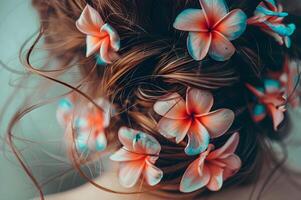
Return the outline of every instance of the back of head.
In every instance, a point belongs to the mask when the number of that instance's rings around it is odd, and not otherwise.
[[[72,95],[73,115],[89,105],[103,112],[107,110],[95,100],[101,98],[106,99],[111,106],[110,113],[110,123],[103,127],[106,138],[105,147],[98,151],[90,151],[90,159],[97,159],[101,152],[116,150],[116,146],[125,145],[118,135],[123,138],[120,127],[127,127],[146,134],[159,143],[160,151],[146,156],[157,158],[152,164],[161,170],[163,175],[158,183],[158,190],[169,191],[170,186],[178,187],[181,181],[181,192],[194,191],[196,195],[203,192],[206,185],[198,187],[190,183],[186,183],[195,189],[187,188],[183,182],[183,174],[187,175],[190,168],[195,160],[216,150],[226,148],[225,146],[239,138],[239,142],[231,152],[231,160],[236,155],[240,159],[228,162],[240,162],[239,169],[233,169],[232,174],[225,175],[218,169],[226,170],[225,161],[221,159],[214,162],[209,159],[199,166],[201,168],[207,162],[211,176],[227,185],[248,183],[254,179],[263,166],[263,159],[274,155],[270,146],[271,141],[281,142],[289,128],[289,121],[283,107],[291,102],[292,98],[298,98],[296,88],[287,90],[287,84],[281,82],[286,71],[284,65],[298,59],[300,55],[298,33],[290,34],[286,38],[272,28],[251,20],[258,11],[258,5],[267,7],[277,3],[273,1],[245,0],[238,1],[230,0],[215,0],[211,2],[204,0],[86,0],[47,1],[33,0],[33,4],[39,13],[41,21],[41,33],[50,56],[59,62],[57,69],[66,74],[70,68],[75,66],[79,68],[82,74],[82,81],[80,86],[64,84],[71,89]],[[109,40],[112,47],[104,50],[105,40],[99,40],[103,47],[86,46],[94,35],[81,29],[85,21],[78,21],[88,3],[91,12],[97,11],[102,22],[114,28],[108,30],[118,33],[120,48],[114,48],[113,40]],[[211,24],[215,16],[209,16],[210,9],[219,12],[224,4],[229,6],[227,15]],[[276,16],[272,19],[285,26],[297,22],[294,16]],[[282,86],[268,98],[263,98],[275,82]],[[207,185],[208,190],[219,190],[222,183],[210,183],[208,178]],[[67,124],[67,135],[74,131],[75,142],[81,128],[76,127],[69,129]],[[220,57],[219,52],[227,52],[229,48],[236,48],[232,56]],[[134,130],[133,147],[126,149],[135,151],[138,136]],[[236,37],[230,32],[244,29]],[[87,55],[89,49],[95,47],[95,51]],[[233,15],[229,22],[225,22],[228,15]],[[193,23],[196,18],[205,24]],[[47,77],[47,72],[37,72]],[[223,39],[231,46],[224,46]],[[212,175],[221,172],[221,177]],[[289,36],[291,40],[291,47],[288,43]],[[205,38],[210,36],[210,42]],[[218,17],[221,13],[214,13]]]

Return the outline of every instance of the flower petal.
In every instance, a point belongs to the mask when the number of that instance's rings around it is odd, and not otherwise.
[[[238,145],[239,141],[239,135],[238,133],[234,133],[221,148],[215,150],[211,152],[210,153],[207,157],[206,159],[208,160],[221,159],[229,156],[234,153]]]
[[[143,160],[141,160],[136,161],[132,161],[124,162],[120,163],[119,180],[120,183],[123,187],[128,188],[133,187],[137,182],[142,172],[145,165],[145,161]]]
[[[207,21],[209,27],[211,27],[213,26],[228,13],[228,9],[225,1],[223,0],[199,0],[202,8],[203,8]]]
[[[186,105],[187,113],[196,115],[200,115],[209,112],[213,104],[213,97],[211,93],[209,91],[201,90],[193,88],[188,88],[186,94]]]
[[[179,94],[175,93],[172,94],[159,100],[155,103],[153,107],[155,112],[160,115],[167,118],[174,119],[183,119],[187,118],[186,107],[185,101],[183,99]]]
[[[64,98],[59,101],[59,105],[57,110],[56,115],[57,120],[62,127],[66,127],[67,125],[71,120],[73,113],[74,106],[70,99],[68,98]]]
[[[101,46],[102,40],[97,37],[88,35],[86,38],[86,57],[88,57],[92,55],[93,54],[98,51],[98,50]]]
[[[112,63],[113,60],[110,47],[110,39],[111,38],[107,37],[103,39],[101,43],[100,52],[100,56],[101,58],[104,62],[109,64]]]
[[[295,24],[288,24],[290,25],[279,24],[271,23],[267,21],[265,23],[270,29],[276,33],[277,33],[282,36],[290,36],[295,32],[296,28]]]
[[[209,54],[211,57],[213,59],[217,61],[225,61],[231,58],[235,52],[235,48],[231,42],[223,35],[220,33],[216,31],[213,31],[212,34],[212,40],[211,45],[209,50]]]
[[[202,31],[208,31],[208,27],[207,24],[203,11],[199,9],[187,9],[183,11],[177,16],[173,25],[174,28],[179,30],[186,31],[191,31],[195,32]]]
[[[86,5],[79,18],[76,22],[76,25],[79,30],[83,33],[94,36],[101,37],[102,37],[102,34],[100,32],[100,28],[104,23],[101,17],[97,11],[89,5]]]
[[[260,98],[264,96],[264,93],[251,85],[247,83],[246,86],[257,98]]]
[[[126,148],[128,150],[132,151],[133,149],[133,141],[138,131],[136,131],[136,130],[125,127],[121,127],[118,132],[118,136],[119,140]]]
[[[200,158],[198,158],[189,165],[184,174],[181,180],[180,185],[180,191],[183,192],[187,193],[195,191],[207,185],[210,179],[210,172],[208,168],[202,164],[201,163],[202,166],[200,166]],[[200,167],[202,167],[202,174],[199,173],[200,169]]]
[[[133,142],[133,149],[135,153],[137,153],[155,155],[159,154],[161,147],[158,141],[152,136],[148,134],[142,132],[138,132],[135,136]]]
[[[203,125],[196,120],[195,120],[191,126],[188,133],[188,143],[185,149],[185,153],[188,155],[196,155],[206,150],[209,144],[210,137],[207,130],[206,129]]]
[[[190,32],[187,39],[187,46],[189,54],[191,55],[193,59],[197,61],[201,60],[206,57],[207,54],[209,50],[212,38],[211,33],[207,32]]]
[[[217,25],[214,30],[215,30],[221,33],[229,40],[234,40],[241,36],[246,29],[247,25],[247,17],[245,13],[241,10],[240,9],[237,9],[233,10],[222,19]]]
[[[137,153],[131,152],[127,150],[124,148],[120,148],[119,150],[113,153],[110,157],[111,160],[119,162],[126,161],[133,161],[140,160],[145,158],[145,155],[142,155]]]
[[[263,120],[266,116],[266,107],[262,104],[257,104],[255,105],[254,105],[252,113],[253,114],[253,118],[255,122],[259,122]]]
[[[204,115],[198,118],[198,119],[204,126],[208,131],[212,139],[213,138],[219,137],[222,135],[230,128],[234,120],[234,118],[235,116],[233,111],[228,109],[220,109],[215,111],[214,111]]]
[[[164,117],[159,121],[158,126],[158,130],[160,133],[162,135],[167,138],[176,138],[176,142],[178,143],[182,141],[185,137],[190,127],[191,123],[190,119],[169,119]]]
[[[226,168],[224,168],[224,170],[223,179],[226,180],[231,177],[238,172],[241,166],[241,162],[240,158],[236,155],[232,155],[230,156],[226,159],[225,159],[222,161],[226,164]]]
[[[234,171],[238,170],[241,166],[241,161],[239,157],[237,155],[233,154],[221,160],[226,166],[225,168],[230,169]]]
[[[83,152],[89,149],[88,142],[89,144],[88,139],[89,141],[89,135],[85,134],[80,134],[75,140],[75,145],[78,150],[82,152]]]
[[[271,117],[273,121],[274,130],[276,131],[281,123],[284,119],[284,111],[281,110],[276,108],[274,105],[270,104],[268,104],[267,107],[271,116]]]
[[[207,164],[208,167],[210,172],[210,179],[207,185],[206,185],[209,190],[213,191],[217,191],[221,189],[223,182],[223,173],[224,169],[215,165],[213,165]]]
[[[106,149],[107,145],[107,141],[106,136],[104,132],[100,133],[98,133],[96,138],[95,145],[95,150],[98,151],[102,151]]]
[[[104,115],[104,126],[105,128],[109,126],[111,116],[112,108],[111,104],[106,100],[102,98],[100,98],[96,100],[97,105],[98,105],[103,109]]]
[[[107,24],[105,24],[101,27],[101,31],[107,32],[109,36],[110,40],[110,45],[114,51],[118,51],[120,48],[120,38],[117,32],[113,27],[106,23]]]
[[[147,183],[151,186],[157,185],[161,180],[163,177],[163,171],[152,164],[150,162],[146,161],[146,164],[144,174],[145,179]]]

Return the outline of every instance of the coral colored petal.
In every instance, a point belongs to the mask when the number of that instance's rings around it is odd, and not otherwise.
[[[223,35],[220,33],[216,31],[213,31],[212,34],[212,40],[211,45],[209,50],[209,54],[211,57],[213,59],[217,61],[225,61],[231,58],[235,52],[235,48],[231,42]]]
[[[153,107],[155,112],[160,115],[167,118],[174,119],[185,119],[188,117],[186,111],[186,106],[185,102],[182,97],[178,94],[176,93],[174,93],[170,95],[161,99],[155,103]]]
[[[136,130],[125,127],[121,127],[118,132],[118,136],[119,140],[121,143],[122,144],[127,148],[125,149],[131,150],[129,151],[133,150],[133,142],[134,138],[138,131],[136,131]]]
[[[281,123],[284,119],[284,112],[279,109],[278,109],[273,105],[269,104],[268,106],[267,104],[267,107],[271,116],[271,117],[273,121],[274,130],[276,131]]]
[[[191,31],[195,32],[204,31],[208,31],[208,27],[207,24],[203,11],[199,9],[186,9],[179,14],[175,20],[173,27],[176,29],[184,31]]]
[[[98,105],[103,109],[104,117],[104,126],[105,128],[109,126],[111,116],[112,108],[111,104],[106,100],[102,98],[100,98],[96,100],[97,105]]]
[[[104,132],[100,133],[99,132],[97,138],[96,136],[95,149],[97,151],[102,151],[106,149],[107,145],[107,141],[106,136]]]
[[[206,129],[202,124],[195,120],[191,126],[188,133],[188,143],[185,149],[185,153],[188,155],[196,155],[206,150],[209,144],[210,137],[207,130]]]
[[[203,8],[207,21],[209,27],[211,27],[213,26],[228,13],[228,9],[225,1],[223,0],[199,0],[202,8]]]
[[[133,140],[133,148],[134,152],[143,154],[152,155],[156,155],[160,153],[161,147],[158,141],[152,136],[148,134],[141,132],[140,132],[136,134]]]
[[[241,10],[240,9],[237,9],[233,10],[222,19],[215,28],[214,30],[215,30],[221,33],[229,40],[234,40],[241,36],[246,29],[247,23],[247,17],[245,13]]]
[[[137,160],[139,161],[133,161],[123,162],[120,164],[119,179],[120,184],[124,187],[127,188],[133,187],[137,182],[145,166],[145,161]]]
[[[206,159],[208,160],[221,159],[226,157],[234,153],[238,145],[239,141],[239,135],[238,133],[234,133],[221,148],[215,150],[211,152],[210,153],[207,157]]]
[[[223,184],[223,173],[224,169],[220,167],[213,165],[208,164],[208,166],[210,173],[211,176],[209,181],[207,185],[206,185],[208,189],[212,191],[216,191],[220,190]]]
[[[193,88],[188,88],[186,94],[186,105],[187,113],[196,115],[200,115],[209,112],[213,104],[213,97],[211,93],[209,91],[201,90]]]
[[[208,131],[212,139],[220,136],[224,134],[231,126],[234,120],[235,115],[234,114],[232,110],[226,109],[220,109],[215,111],[214,111],[204,115],[200,117],[198,117],[198,120],[205,126]]]
[[[113,60],[112,59],[110,53],[110,41],[109,39],[111,38],[107,37],[106,38],[102,40],[100,50],[100,56],[102,60],[106,63],[110,63],[108,64],[112,63]]]
[[[155,166],[151,163],[148,161],[146,161],[146,165],[144,171],[145,169],[144,174],[144,176],[147,183],[151,186],[157,185],[161,180],[163,177],[163,171]]]
[[[110,40],[110,44],[112,48],[114,51],[118,51],[120,48],[120,38],[117,32],[113,27],[106,23],[107,24],[105,24],[101,27],[101,31],[107,32],[109,36]]]
[[[131,152],[128,150],[124,148],[122,148],[120,149],[110,156],[110,158],[111,160],[119,162],[124,161],[133,161],[140,160],[145,158],[145,155],[142,155],[137,153]]]
[[[246,86],[257,98],[260,98],[264,96],[264,93],[251,85],[247,83]]]
[[[89,34],[86,38],[86,43],[87,47],[86,52],[86,57],[89,57],[90,56],[96,52],[97,52],[100,47],[102,43],[102,39],[101,41],[98,37],[90,36]]]
[[[86,6],[81,14],[81,15],[77,21],[76,20],[76,25],[79,30],[83,33],[90,35],[101,37],[103,35],[100,33],[100,29],[101,27],[104,23],[101,17],[97,11],[95,9],[88,5],[86,5]]]
[[[158,130],[160,133],[162,135],[167,138],[176,138],[176,142],[178,143],[182,141],[185,137],[189,129],[191,124],[191,120],[189,119],[169,119],[164,117],[159,121],[158,126]]]
[[[201,158],[197,159],[190,164],[186,170],[181,180],[180,185],[180,191],[183,192],[187,193],[195,191],[207,185],[210,179],[210,172],[208,168],[202,164],[202,166],[200,166],[200,159]],[[200,175],[199,170],[200,172],[200,167],[202,167],[202,175]]]
[[[237,155],[233,154],[229,156],[228,157],[221,160],[221,162],[223,162],[224,163],[226,167],[225,168],[235,171],[238,171],[236,170],[240,169],[241,165],[241,161],[239,157]]]
[[[189,54],[191,55],[193,59],[198,61],[201,60],[206,57],[207,54],[209,50],[212,38],[211,33],[207,32],[190,32],[187,39],[187,45]]]

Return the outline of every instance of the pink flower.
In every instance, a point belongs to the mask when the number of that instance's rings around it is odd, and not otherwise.
[[[215,138],[221,136],[229,129],[233,122],[234,118],[234,112],[228,109],[221,109],[209,112],[213,105],[213,97],[211,93],[207,91],[189,88],[188,87],[186,94],[186,103],[179,94],[175,93],[161,100],[157,101],[154,105],[154,109],[156,113],[162,116],[162,117],[158,124],[158,131],[167,138],[175,138],[177,143],[180,143],[188,134],[188,143],[185,149],[186,155],[195,155],[207,149],[210,138]]]
[[[114,161],[120,162],[119,180],[121,185],[127,188],[133,187],[137,182],[142,173],[145,180],[149,185],[153,186],[159,183],[163,176],[163,172],[158,168],[154,165],[160,153],[161,147],[157,140],[153,137],[145,133],[135,130],[123,127],[120,129],[118,134],[120,142],[123,144],[123,147],[113,154],[110,159]]]
[[[236,155],[234,153],[236,149],[239,142],[239,137],[238,133],[234,133],[229,139],[221,148],[214,150],[214,145],[210,144],[207,150],[200,154],[199,158],[192,162],[187,169],[184,174],[181,181],[180,186],[180,191],[185,192],[192,192],[204,187],[205,186],[212,191],[217,191],[221,189],[223,181],[234,175],[239,170],[241,166],[241,162],[240,158]]]
[[[100,58],[106,63],[110,63],[119,57],[116,52],[120,49],[120,39],[117,32],[113,27],[108,24],[104,22],[99,14],[95,9],[88,5],[87,4],[81,15],[77,21],[76,20],[76,25],[79,31],[87,35],[86,39],[86,43],[87,47],[86,54],[87,57],[93,54],[99,50]]]
[[[230,41],[234,40],[241,36],[246,29],[247,21],[247,16],[242,10],[236,9],[230,12],[229,11],[224,0],[199,0],[202,10],[198,9],[186,9],[178,15],[174,23],[174,28],[184,31],[189,31],[189,35],[187,40],[188,52],[196,61],[204,59],[208,52],[212,59],[219,61],[224,61],[230,59],[235,52],[235,48]]]
[[[276,81],[270,80],[266,80],[265,83],[265,87],[264,89],[256,88],[249,84],[246,84],[246,86],[257,98],[258,103],[262,104],[264,107],[261,113],[258,113],[261,115],[256,116],[255,114],[254,118],[256,122],[258,122],[262,120],[268,115],[272,118],[274,127],[274,130],[277,130],[279,125],[283,121],[284,117],[284,113],[286,110],[285,108],[286,100],[284,97],[284,92],[280,90],[278,84],[276,87],[275,82]]]
[[[66,128],[66,132],[71,133],[72,129],[74,129],[76,135],[75,142],[78,149],[82,151],[88,150],[97,151],[104,151],[107,145],[107,141],[104,129],[108,127],[110,122],[111,106],[106,100],[100,98],[95,102],[104,110],[102,111],[97,108],[93,104],[89,102],[86,106],[75,107],[73,100],[69,98],[63,98],[60,102],[57,112],[57,118],[60,123]]]
[[[300,96],[299,98],[300,93],[300,89],[298,83],[299,73],[299,67],[297,63],[299,61],[293,61],[288,58],[288,56],[286,56],[284,65],[284,69],[283,72],[279,78],[280,81],[285,90],[286,96],[287,97],[290,104],[293,108],[296,108],[300,106]]]
[[[263,31],[275,38],[276,41],[281,45],[285,44],[288,49],[291,45],[291,40],[289,36],[291,36],[294,32],[296,28],[295,24],[291,24],[285,25],[283,22],[284,18],[289,15],[287,14],[289,13],[283,12],[283,8],[281,4],[276,5],[275,1],[273,0],[263,0],[257,7],[253,17],[249,19],[248,20],[248,24],[260,27],[262,31]]]

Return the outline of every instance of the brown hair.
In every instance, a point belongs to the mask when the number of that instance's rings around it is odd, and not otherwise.
[[[216,146],[220,146],[236,131],[240,131],[240,143],[236,152],[242,160],[242,166],[239,172],[225,184],[230,185],[248,183],[256,179],[263,165],[263,161],[268,158],[275,163],[275,169],[279,168],[285,162],[275,157],[269,141],[276,141],[281,142],[289,127],[287,116],[279,132],[274,132],[270,118],[259,124],[254,123],[248,110],[249,94],[245,87],[245,83],[260,84],[268,70],[280,71],[286,54],[293,59],[300,58],[299,42],[296,33],[293,37],[293,46],[288,50],[278,45],[272,38],[253,27],[249,27],[242,37],[235,41],[236,53],[228,62],[218,62],[208,59],[198,62],[194,61],[187,53],[185,39],[187,35],[175,30],[172,26],[174,19],[183,9],[198,6],[198,1],[188,0],[73,0],[55,0],[49,1],[33,0],[33,4],[40,16],[41,27],[38,37],[26,55],[25,66],[29,71],[69,88],[74,92],[97,105],[93,100],[98,96],[104,96],[112,102],[118,112],[118,124],[112,122],[108,129],[109,145],[113,148],[119,145],[116,135],[119,127],[123,125],[138,129],[151,134],[159,140],[162,147],[162,154],[157,163],[164,172],[164,178],[161,184],[154,189],[167,192],[175,192],[164,186],[178,185],[180,176],[195,157],[189,157],[183,153],[183,147],[177,145],[161,136],[156,130],[158,116],[152,111],[152,107],[157,99],[171,92],[184,93],[187,87],[192,87],[209,90],[213,93],[215,99],[214,108],[229,108],[235,112],[235,121],[229,131],[223,136],[212,141]],[[119,33],[121,40],[120,58],[111,64],[103,66],[97,64],[94,56],[85,58],[85,36],[77,30],[75,23],[87,3],[96,9],[104,20],[112,25]],[[30,58],[32,52],[42,37],[44,41],[44,46],[47,50],[50,58],[58,61],[57,68],[49,71],[35,68],[31,65]],[[11,121],[8,133],[9,142],[20,163],[39,190],[43,200],[43,194],[39,184],[23,161],[13,142],[12,128],[25,112],[32,110],[34,106],[21,113],[17,113]],[[227,0],[229,6],[240,8],[250,17],[260,1],[256,0],[243,0],[239,1]],[[81,72],[81,82],[73,85],[59,79],[59,75],[67,73],[71,67],[77,67]],[[72,144],[69,151],[75,166],[84,177],[88,178],[79,167],[87,162],[79,157]],[[95,186],[110,192],[118,192],[100,186],[88,179]],[[195,196],[207,191],[197,191],[191,195]],[[290,20],[296,20],[293,16]]]

